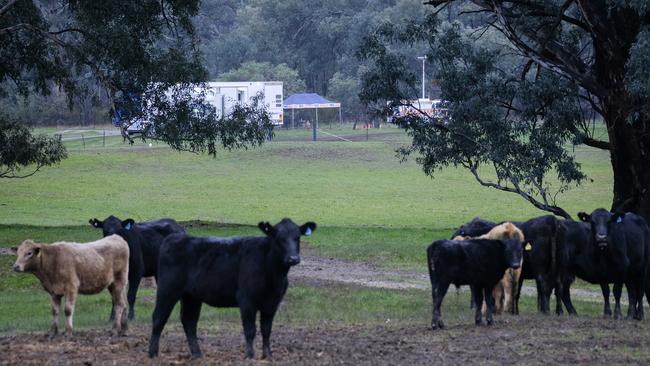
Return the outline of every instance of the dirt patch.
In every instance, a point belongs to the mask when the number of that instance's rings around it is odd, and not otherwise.
[[[476,327],[472,325],[457,325],[441,331],[432,331],[424,324],[402,324],[374,326],[361,325],[336,326],[292,327],[276,324],[272,337],[274,356],[271,363],[281,365],[419,365],[442,364],[482,364],[491,365],[514,364],[580,363],[615,364],[630,363],[647,364],[650,360],[648,345],[648,325],[644,323],[593,319],[559,319],[550,317],[505,317],[493,327]],[[0,363],[8,365],[94,365],[115,364],[164,365],[192,363],[196,365],[219,364],[270,364],[260,360],[261,342],[259,335],[256,339],[256,361],[243,362],[243,337],[240,330],[200,331],[200,342],[204,355],[203,359],[191,361],[183,332],[176,329],[165,332],[161,341],[160,357],[152,361],[146,355],[148,344],[148,327],[131,329],[126,337],[112,338],[108,331],[78,331],[70,340],[61,336],[51,341],[41,334],[27,334],[0,338]]]
[[[293,267],[289,274],[290,278],[298,279],[302,278],[328,281],[367,287],[391,289],[430,289],[430,282],[425,268],[421,272],[407,271],[402,271],[385,269],[369,263],[343,260],[318,256],[314,254],[308,248],[305,253],[301,255],[301,261],[300,265]],[[583,289],[571,288],[572,298],[592,302],[602,303],[602,293]],[[526,296],[537,296],[537,291],[534,286],[524,285],[521,293]],[[463,286],[460,291],[469,291],[468,286]],[[623,297],[620,302],[627,305],[627,300]]]

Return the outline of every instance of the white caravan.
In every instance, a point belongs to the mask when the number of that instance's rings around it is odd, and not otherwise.
[[[206,83],[208,90],[206,97],[207,101],[216,107],[218,116],[231,113],[234,106],[239,103],[250,103],[255,96],[262,94],[262,102],[270,116],[271,122],[275,125],[283,125],[283,83],[280,81],[262,81],[260,82],[210,82]]]

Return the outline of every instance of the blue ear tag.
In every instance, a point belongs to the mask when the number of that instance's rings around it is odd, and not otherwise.
[[[304,234],[304,236],[311,236],[312,232],[312,231],[308,226]]]
[[[619,216],[616,221],[617,224],[620,224],[622,222],[622,218],[623,217]]]
[[[132,226],[132,225],[131,223],[127,223],[125,227],[126,230],[131,230]]]

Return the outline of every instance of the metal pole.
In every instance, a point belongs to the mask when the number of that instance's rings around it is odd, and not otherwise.
[[[315,141],[317,140],[317,136],[318,118],[318,108],[316,108],[316,119],[314,124],[313,125],[313,141]]]
[[[422,62],[422,99],[426,98],[425,97],[425,60],[428,58],[425,56],[420,56],[416,58],[423,61]]]
[[[107,131],[103,130],[103,147],[105,147],[105,142],[106,132]]]
[[[290,109],[292,110],[292,124],[291,126],[293,130],[295,128],[294,121],[294,113],[295,109],[294,108]]]
[[[342,127],[342,116],[341,107],[339,107],[339,115],[340,127]]]

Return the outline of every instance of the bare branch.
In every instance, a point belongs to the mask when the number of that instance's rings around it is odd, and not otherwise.
[[[539,209],[549,212],[567,219],[571,219],[571,216],[563,209],[557,206],[542,203],[537,200],[531,195],[520,189],[517,181],[510,176],[507,177],[508,181],[513,184],[514,188],[513,188],[492,182],[483,180],[478,174],[476,165],[466,163],[462,165],[467,168],[473,175],[478,183],[485,187],[489,187],[506,192],[515,193],[521,196]]]
[[[38,172],[43,165],[39,164],[32,172],[24,175],[19,175],[13,172],[13,168],[3,172],[0,172],[0,178],[19,179],[26,178],[31,176]]]

